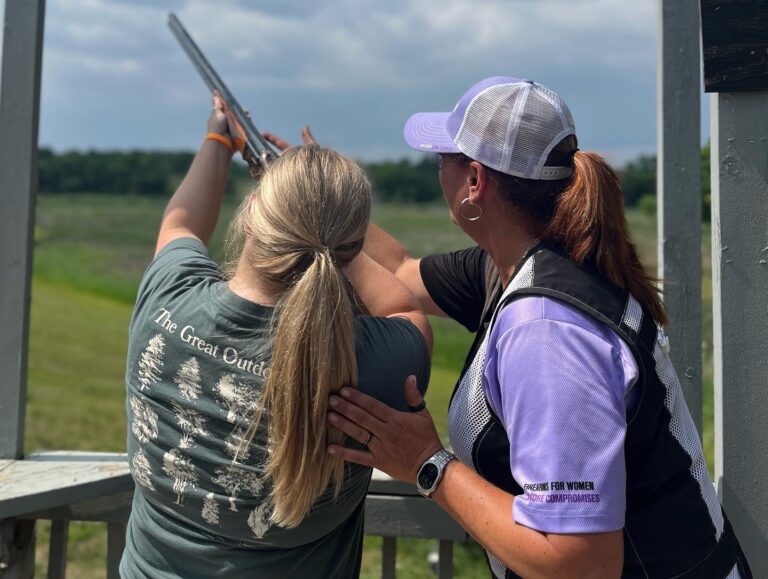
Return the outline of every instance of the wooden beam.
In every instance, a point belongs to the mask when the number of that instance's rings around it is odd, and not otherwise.
[[[444,540],[439,542],[438,579],[453,579],[453,542]]]
[[[107,548],[107,564],[106,573],[107,579],[120,579],[119,566],[125,546],[126,540],[126,525],[118,523],[108,523]]]
[[[54,520],[51,525],[49,555],[47,579],[66,579],[66,574],[69,522],[66,520]]]
[[[768,91],[768,4],[763,0],[701,0],[701,9],[705,86],[707,92]]]
[[[768,368],[768,202],[768,92],[741,92],[712,95],[712,209],[715,406],[715,479],[721,499],[756,577],[768,577],[768,485],[765,481],[768,465],[768,397],[766,393]]]
[[[30,460],[15,460],[0,471],[0,519],[23,515],[27,513],[60,507],[101,496],[133,490],[133,483],[125,456],[117,455],[118,459],[114,461]]]
[[[0,576],[4,579],[34,579],[35,532],[35,521],[23,521],[16,519],[0,520]]]
[[[697,0],[658,0],[660,24],[658,63],[658,159],[657,167],[658,249],[659,276],[663,281],[664,299],[671,320],[667,330],[671,345],[670,357],[677,371],[690,412],[700,435],[702,431],[702,375],[701,238],[702,201],[701,195],[700,106],[699,8]]]
[[[0,90],[0,272],[0,397],[0,458],[20,458],[23,452],[26,393],[30,287],[36,181],[40,85],[45,0],[5,0],[2,75]]]
[[[414,497],[375,495],[366,496],[365,509],[365,534],[399,537],[433,538],[441,540],[466,541],[468,537],[466,531],[443,510],[433,502],[420,496]]]
[[[397,537],[384,536],[382,542],[382,579],[395,579],[396,575],[396,563],[397,541]]]

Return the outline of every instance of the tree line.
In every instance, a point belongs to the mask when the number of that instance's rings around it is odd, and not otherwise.
[[[191,163],[195,153],[187,151],[75,151],[60,153],[44,148],[39,151],[38,166],[38,186],[41,193],[74,193],[131,194],[167,196],[172,194]],[[432,202],[442,198],[437,176],[437,165],[434,157],[426,156],[417,161],[407,160],[361,163],[372,182],[376,199],[383,201],[410,202]],[[643,155],[628,163],[619,172],[627,206],[641,208],[647,211],[655,211],[656,171],[656,156]],[[709,178],[709,144],[702,149],[702,200],[705,219],[709,217],[710,183]],[[236,182],[248,179],[247,169],[243,164],[233,163],[228,192],[234,192]]]

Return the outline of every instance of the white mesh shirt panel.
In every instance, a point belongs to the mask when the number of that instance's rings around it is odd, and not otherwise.
[[[448,422],[448,430],[449,440],[454,451],[464,464],[475,469],[472,452],[476,439],[491,419],[487,405],[483,381],[488,341],[492,326],[498,312],[498,306],[487,332],[475,355],[473,360],[460,382],[449,407]],[[500,302],[514,290],[532,286],[534,270],[534,259],[532,255],[523,265],[503,293]]]
[[[499,310],[498,304],[487,332],[470,366],[459,384],[449,407],[448,422],[448,430],[449,440],[453,450],[462,462],[474,470],[477,470],[473,457],[473,448],[478,437],[492,419],[486,400],[484,385],[484,372],[488,342],[492,327]],[[533,285],[535,259],[532,255],[522,266],[503,293],[499,305],[513,291]],[[487,551],[490,566],[494,577],[501,579],[505,577],[507,566]]]
[[[512,291],[515,291],[524,288],[531,287],[533,283],[535,260],[535,256],[531,256],[521,267],[518,272],[511,281],[508,287],[504,292],[505,296]]]
[[[486,551],[493,576],[497,579],[504,579],[506,574],[507,567],[503,562],[495,557],[489,552]]]
[[[711,520],[716,532],[716,539],[719,540],[722,533],[724,524],[722,510],[709,475],[702,447],[694,424],[684,399],[680,382],[663,345],[662,333],[654,348],[654,357],[656,365],[656,372],[666,391],[664,404],[671,416],[670,427],[671,433],[691,459],[690,473],[697,482],[700,488],[702,497],[706,503]]]
[[[727,579],[741,579],[741,576],[738,569],[737,565],[734,565],[734,566],[726,578]]]
[[[642,308],[638,301],[630,295],[628,299],[622,319],[622,322],[629,327],[636,333],[638,333],[641,325],[643,313]]]
[[[448,416],[448,430],[449,440],[454,452],[464,464],[476,470],[472,453],[475,442],[482,431],[491,419],[487,406],[483,385],[483,373],[485,364],[489,331],[480,345],[470,366],[462,378],[450,404]]]

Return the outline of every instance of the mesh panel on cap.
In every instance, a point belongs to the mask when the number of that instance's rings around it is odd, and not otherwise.
[[[524,95],[530,85],[525,82],[513,85],[500,85],[489,88],[479,94],[469,105],[463,122],[457,134],[455,140],[460,149],[467,155],[494,169],[503,170],[502,161],[504,146],[507,136],[509,121],[513,113],[518,100]]]
[[[500,84],[483,90],[469,104],[462,123],[455,137],[456,144],[463,153],[487,166],[505,173],[525,178],[542,178],[541,170],[551,149],[566,135],[573,133],[573,121],[569,110],[557,94],[535,83],[521,82],[510,84]]]
[[[531,90],[523,110],[517,120],[518,128],[514,141],[510,144],[509,159],[508,167],[515,172],[534,178],[538,177],[538,171],[544,164],[546,157],[564,128],[561,116],[550,100],[541,94],[541,90],[538,86],[536,90]]]

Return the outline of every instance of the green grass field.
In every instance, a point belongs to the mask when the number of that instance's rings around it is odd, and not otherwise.
[[[152,255],[154,240],[165,200],[118,196],[71,195],[39,197],[37,209],[29,366],[29,382],[25,450],[66,449],[121,451],[125,449],[124,386],[123,380],[128,321],[139,277]],[[374,219],[404,243],[415,256],[470,246],[463,233],[449,222],[443,206],[379,205],[374,208]],[[435,337],[432,378],[427,399],[441,433],[445,433],[447,403],[472,335],[451,321],[432,319]],[[87,579],[103,576],[107,543],[102,525],[73,524],[70,537],[70,576]],[[432,578],[426,563],[427,553],[437,545],[433,541],[401,540],[398,547],[398,578]],[[632,212],[629,222],[647,267],[656,268],[655,218]],[[455,577],[476,577],[485,575],[484,556],[477,545],[457,545],[455,552]],[[711,354],[705,352],[705,450],[712,465],[712,385]],[[363,578],[380,576],[380,539],[366,537]],[[705,345],[711,347],[711,295],[709,250],[705,249],[704,331]],[[47,527],[42,523],[38,546],[38,576],[45,576]],[[210,246],[213,257],[222,258],[223,228],[219,228]],[[222,224],[235,206],[228,202],[222,214]],[[705,231],[704,248],[708,248],[709,236]]]

